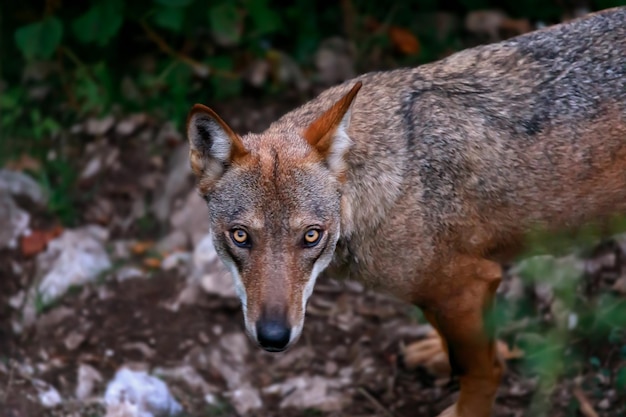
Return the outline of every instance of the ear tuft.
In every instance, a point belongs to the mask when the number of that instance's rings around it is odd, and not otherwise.
[[[187,134],[190,145],[190,161],[193,172],[204,181],[215,181],[221,176],[225,169],[234,159],[242,157],[247,154],[240,137],[211,109],[201,104],[195,104],[190,112],[187,121]]]
[[[351,146],[352,142],[347,133],[350,121],[351,113],[351,107],[358,92],[362,86],[362,82],[360,81],[353,86],[351,90],[306,128],[303,135],[309,144],[314,147],[321,156],[326,159],[328,165],[332,171],[338,174],[342,173],[345,168],[344,157],[346,153]]]

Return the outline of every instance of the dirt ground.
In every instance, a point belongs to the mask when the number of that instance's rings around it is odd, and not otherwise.
[[[19,249],[0,251],[0,417],[73,416],[103,416],[105,412],[101,400],[107,383],[122,365],[159,374],[189,416],[340,416],[344,417],[373,416],[398,417],[433,416],[453,402],[458,388],[457,381],[433,376],[423,368],[409,370],[401,364],[402,347],[426,337],[430,329],[415,308],[367,290],[357,284],[331,281],[319,282],[307,310],[307,319],[301,341],[289,352],[269,355],[252,345],[245,336],[239,303],[236,299],[201,293],[192,303],[179,303],[181,293],[188,285],[188,274],[182,269],[165,270],[146,261],[146,255],[130,254],[126,262],[140,268],[140,277],[119,281],[113,270],[94,283],[72,289],[56,303],[40,310],[33,325],[15,332],[15,323],[19,323],[21,310],[10,305],[9,299],[32,285],[36,267],[35,256],[24,256]],[[125,141],[113,134],[103,136],[103,144],[120,150],[119,166],[113,171],[102,170],[93,183],[77,184],[77,190],[95,189],[91,198],[78,204],[79,226],[98,219],[94,201],[107,201],[108,210],[99,222],[110,230],[110,252],[117,240],[157,240],[172,227],[154,220],[147,228],[138,219],[124,230],[114,219],[128,216],[136,199],[154,200],[160,191],[168,169],[168,157],[157,163],[147,162],[143,146],[161,126],[147,124],[142,130],[152,132]],[[621,338],[613,345],[577,340],[571,342],[587,355],[576,370],[556,379],[547,400],[547,416],[617,417],[626,415],[626,395],[615,380],[626,359],[618,347],[626,345],[626,335],[622,328]],[[538,376],[523,369],[523,357],[510,361],[498,395],[494,415],[498,417],[536,416],[528,411],[541,382]],[[579,296],[584,297],[612,290],[626,268],[626,257],[619,243],[609,240],[585,257],[586,272]],[[221,111],[231,121],[236,110],[249,108],[249,119],[232,122],[238,130],[258,130],[293,103],[287,99],[280,108],[259,112],[260,102],[235,103]],[[33,217],[32,229],[49,228],[58,222],[46,209],[24,204]],[[87,398],[77,399],[80,369],[92,369],[99,373]],[[245,387],[258,391],[263,405],[242,413],[233,404],[245,404]],[[46,409],[39,398],[44,386],[54,386],[63,400],[59,405]],[[164,139],[150,155],[170,155],[183,144]],[[501,291],[500,302],[506,304],[516,287],[510,273]],[[523,291],[523,300],[536,306],[535,315],[540,318],[544,300]],[[149,175],[155,175],[155,185],[143,187],[133,180]],[[318,391],[324,398],[311,407],[302,406]],[[525,330],[522,324],[518,330],[507,328],[506,341],[515,341],[515,333]],[[188,193],[192,184],[190,177],[185,184]]]

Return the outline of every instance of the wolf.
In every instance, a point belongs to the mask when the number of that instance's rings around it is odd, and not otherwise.
[[[302,331],[307,301],[320,274],[356,279],[419,306],[440,336],[452,370],[460,379],[459,399],[439,415],[447,417],[489,417],[503,368],[484,320],[502,276],[501,263],[521,251],[526,235],[539,227],[548,231],[566,229],[626,212],[626,8],[615,8],[497,43],[464,50],[439,61],[414,68],[368,73],[327,90],[316,98],[278,119],[263,133],[239,136],[212,109],[198,103],[191,109],[187,124],[191,167],[197,178],[198,190],[207,201],[216,252],[231,271],[242,306],[248,335],[266,351],[282,351],[295,344]]]

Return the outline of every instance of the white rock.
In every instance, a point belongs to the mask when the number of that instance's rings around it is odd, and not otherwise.
[[[109,116],[102,119],[92,118],[88,119],[85,125],[85,129],[87,133],[91,135],[98,136],[105,134],[112,127],[115,122],[115,118],[113,116]]]
[[[202,240],[209,231],[209,219],[206,201],[201,197],[195,189],[188,194],[181,207],[172,214],[171,219],[171,225],[173,230],[178,231],[182,231],[190,241],[194,247]]]
[[[116,127],[116,133],[125,136],[132,134],[134,132],[140,127],[146,123],[148,119],[147,114],[143,113],[138,113],[125,118],[119,122]]]
[[[280,408],[297,408],[302,409],[313,408],[325,411],[338,411],[342,409],[345,404],[346,396],[337,389],[349,383],[347,379],[331,378],[326,378],[317,376],[299,376],[287,379],[286,381],[266,387],[263,392],[267,394],[278,394],[284,397],[280,404]]]
[[[210,395],[219,391],[218,388],[210,384],[197,372],[195,368],[189,365],[181,365],[181,366],[169,368],[154,368],[154,374],[169,380],[174,380],[182,382],[192,391],[196,393],[200,393],[205,396]]]
[[[41,404],[46,408],[53,408],[61,404],[63,400],[58,391],[52,386],[48,386],[47,389],[40,391],[38,396]]]
[[[174,152],[168,164],[168,173],[161,192],[156,196],[151,208],[158,220],[164,221],[169,217],[173,206],[174,199],[186,191],[188,191],[189,179],[191,175],[191,170],[188,158],[189,148],[186,144],[177,148]]]
[[[247,378],[246,369],[229,363],[225,360],[223,354],[218,350],[212,350],[209,356],[209,360],[212,367],[214,369],[219,373],[226,382],[229,389],[234,389],[242,385]]]
[[[171,395],[165,383],[157,378],[149,375],[145,372],[134,371],[123,367],[116,374],[114,378],[108,385],[105,393],[104,400],[107,410],[106,417],[167,417],[179,415],[183,410],[181,406]]]
[[[115,278],[118,282],[122,282],[131,279],[142,278],[147,276],[143,270],[135,266],[125,266],[117,270],[115,274]]]
[[[178,251],[170,254],[166,256],[163,260],[161,264],[161,268],[167,271],[172,270],[179,266],[185,266],[189,264],[191,260],[191,254],[188,252],[184,252]]]
[[[253,387],[249,384],[245,384],[239,388],[225,394],[225,396],[229,398],[232,405],[235,408],[239,415],[245,415],[252,411],[262,407],[263,403],[258,389]]]
[[[37,182],[24,173],[15,171],[0,169],[0,196],[5,192],[14,195],[19,195],[28,197],[33,202],[39,205],[45,205],[47,201],[47,196]]]
[[[72,285],[82,285],[96,279],[99,274],[111,267],[111,262],[103,244],[108,234],[106,230],[98,226],[87,226],[77,229],[64,231],[61,236],[49,242],[47,250],[37,256],[37,273],[41,278],[37,291],[43,303],[47,304],[62,296]]]
[[[219,295],[223,297],[236,297],[232,276],[218,257],[210,234],[207,234],[198,244],[195,249],[193,255],[193,277],[199,280],[202,287],[207,293]]]
[[[76,398],[82,401],[86,399],[91,396],[94,388],[97,383],[102,381],[102,376],[96,369],[89,365],[85,364],[80,364],[78,371],[77,381],[77,385],[75,393]]]
[[[8,193],[3,193],[0,189],[0,249],[8,248],[13,249],[17,247],[18,239],[23,235],[29,232],[30,215],[25,211],[18,207]]]

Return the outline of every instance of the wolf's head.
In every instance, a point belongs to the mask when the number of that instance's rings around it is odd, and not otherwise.
[[[341,186],[345,176],[345,155],[352,143],[347,134],[351,104],[362,84],[358,82],[349,92],[311,123],[297,128],[292,124],[257,135],[251,134],[240,137],[212,110],[202,105],[194,105],[188,119],[187,132],[190,143],[190,163],[198,181],[198,188],[208,202],[211,227],[217,252],[234,277],[235,286],[242,303],[247,331],[252,339],[268,351],[282,351],[294,343],[301,334],[307,301],[312,292],[316,278],[330,263],[340,233],[341,207]]]

